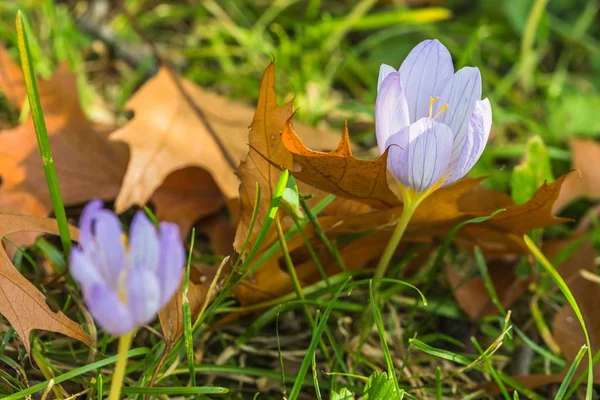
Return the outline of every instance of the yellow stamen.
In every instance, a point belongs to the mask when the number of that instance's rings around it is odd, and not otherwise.
[[[440,115],[448,108],[448,104],[444,104],[446,105],[443,105],[433,118],[434,119],[438,117]],[[430,114],[431,116],[431,112],[430,110]]]
[[[430,97],[429,113],[429,117],[432,118],[433,112],[433,106],[436,101],[440,99],[439,98],[438,96],[434,97]]]

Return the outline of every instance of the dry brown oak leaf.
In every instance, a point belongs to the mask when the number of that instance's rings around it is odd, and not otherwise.
[[[552,208],[567,174],[550,184],[544,184],[530,201],[517,206],[507,195],[477,185],[481,179],[466,178],[436,191],[422,203],[411,220],[406,233],[406,240],[430,241],[431,237],[445,236],[449,230],[459,222],[478,216],[488,215],[501,208],[507,210],[482,224],[474,224],[461,229],[456,241],[462,240],[464,245],[479,245],[484,250],[500,252],[507,251],[526,251],[521,236],[530,229],[547,226],[565,221],[552,215]],[[298,137],[289,123],[282,132],[282,141],[292,155],[293,161],[292,173],[300,180],[317,188],[352,199],[378,205],[379,209],[365,215],[352,215],[344,219],[321,218],[322,225],[329,228],[328,233],[334,235],[361,232],[372,229],[391,229],[402,213],[402,206],[391,191],[388,185],[386,153],[374,160],[360,160],[354,157],[350,151],[347,130],[343,135],[337,149],[327,153],[310,150]]]
[[[150,198],[172,172],[189,167],[198,167],[208,172],[225,199],[233,216],[239,215],[239,182],[234,170],[248,151],[248,125],[253,118],[254,110],[246,105],[229,101],[184,79],[179,80],[180,86],[176,84],[167,68],[161,68],[157,75],[144,84],[126,104],[126,108],[134,112],[134,118],[120,129],[111,134],[111,140],[125,142],[129,147],[131,155],[122,187],[116,201],[116,211],[120,212],[135,204],[142,205],[147,203]],[[318,148],[326,148],[337,142],[340,136],[327,132],[321,132],[307,126],[300,126],[300,131],[311,145]],[[190,103],[188,99],[203,112],[210,126],[205,125],[197,111]],[[222,146],[213,138],[213,134],[218,138]]]
[[[89,336],[85,333],[79,324],[71,320],[61,312],[53,312],[47,304],[45,296],[15,268],[4,249],[0,247],[0,312],[15,330],[23,342],[28,353],[30,349],[29,333],[33,330],[37,329],[56,332],[66,335],[89,345],[91,344]],[[20,232],[48,233],[58,235],[58,228],[55,220],[48,218],[15,214],[0,211],[0,237]],[[76,236],[76,230],[72,228],[72,235]]]

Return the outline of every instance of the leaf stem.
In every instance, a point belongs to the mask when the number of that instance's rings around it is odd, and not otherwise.
[[[119,338],[118,353],[118,357],[112,379],[109,397],[109,400],[119,400],[122,386],[124,379],[128,357],[128,353],[133,337],[134,331],[130,331]]]

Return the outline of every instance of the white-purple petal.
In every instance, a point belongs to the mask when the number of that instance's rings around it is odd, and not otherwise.
[[[436,120],[448,126],[452,131],[454,135],[454,140],[449,169],[454,169],[457,163],[466,139],[470,118],[475,108],[476,101],[480,99],[482,91],[481,80],[481,75],[479,69],[475,67],[465,67],[456,72],[443,89],[438,102],[436,102],[436,110],[438,110],[446,104],[449,106]]]
[[[437,40],[425,40],[419,44],[411,51],[402,64],[399,69],[400,75],[405,92],[409,111],[410,123],[414,122],[421,118],[429,116],[429,98],[439,96],[445,84],[454,75],[454,68],[451,56],[446,47]]]
[[[103,206],[102,201],[98,199],[94,199],[86,204],[81,214],[79,222],[80,231],[79,240],[80,245],[85,248],[91,241],[93,237],[93,222],[98,211],[102,210]]]
[[[131,263],[133,268],[146,268],[152,271],[157,271],[159,263],[160,247],[157,230],[153,223],[148,218],[144,211],[139,210],[135,215],[130,228],[130,239],[129,237]]]
[[[158,278],[154,271],[141,267],[130,269],[126,280],[127,304],[132,316],[138,326],[146,324],[152,320],[161,307],[161,286]]]
[[[379,91],[381,85],[384,80],[390,73],[397,72],[394,68],[386,64],[382,64],[380,67],[379,75],[378,79],[377,90]]]
[[[375,120],[377,141],[380,153],[384,152],[386,147],[385,144],[389,137],[397,132],[409,124],[408,109],[399,72],[393,72],[388,74],[382,83],[376,99]]]
[[[69,255],[69,270],[74,279],[83,287],[89,286],[100,283],[106,284],[105,280],[101,275],[91,259],[89,258],[87,253],[82,249],[74,246]]]
[[[429,118],[422,118],[389,138],[387,144],[390,148],[388,155],[388,168],[401,183],[419,192],[425,191],[438,182],[446,173],[451,154],[453,137],[450,128]]]
[[[107,286],[102,284],[95,284],[88,288],[84,288],[84,299],[90,313],[98,325],[107,332],[113,335],[122,335],[129,332],[137,326],[128,308],[120,300],[115,292]]]
[[[99,273],[104,277],[105,282],[110,285],[117,281],[118,277],[125,267],[125,251],[123,241],[123,233],[120,222],[116,215],[108,210],[103,209],[96,212],[93,222],[94,240],[93,239],[94,246],[90,249],[84,249],[89,252],[87,256],[91,259],[96,259],[94,263],[98,269]]]
[[[451,175],[447,183],[451,183],[461,178],[466,175],[479,159],[487,143],[491,129],[492,119],[492,112],[489,100],[487,99],[477,101],[473,112],[470,118],[467,135],[467,139],[464,143],[471,143],[471,145],[465,147],[459,157],[459,160],[454,170],[450,171]]]
[[[185,251],[180,238],[180,232],[178,226],[172,223],[164,222],[160,224],[159,236],[160,244],[160,261],[157,274],[161,284],[161,306],[164,306],[176,292],[180,285],[185,264]]]

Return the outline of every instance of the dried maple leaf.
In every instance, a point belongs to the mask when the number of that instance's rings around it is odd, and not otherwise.
[[[280,106],[278,105],[274,86],[275,78],[275,66],[272,62],[264,72],[261,82],[258,101],[255,113],[250,126],[249,141],[250,148],[245,159],[240,164],[237,173],[241,181],[239,188],[241,212],[233,248],[239,253],[248,235],[252,244],[261,228],[269,207],[272,194],[281,174],[281,170],[272,164],[279,165],[289,170],[292,165],[292,156],[283,145],[280,137],[280,133],[284,125],[292,114],[292,101]],[[256,182],[261,184],[261,196],[259,200],[257,220],[252,232],[249,231],[256,198]]]
[[[376,205],[389,207],[399,204],[398,197],[389,189],[387,174],[387,152],[374,160],[357,160],[352,153],[347,124],[345,125],[342,137],[336,149],[330,152],[321,152],[312,150],[305,146],[293,129],[290,121],[285,124],[282,134],[282,142],[291,153],[293,158],[293,165],[292,170],[295,177],[327,192]]]
[[[436,191],[419,206],[406,231],[406,239],[429,241],[432,236],[443,236],[456,224],[469,218],[490,214],[500,208],[506,208],[504,212],[482,224],[471,225],[463,229],[457,239],[462,239],[463,244],[475,244],[487,250],[505,251],[525,250],[521,235],[529,230],[565,221],[552,215],[552,209],[567,175],[550,184],[544,184],[528,202],[517,206],[507,195],[487,189],[480,189],[477,185],[480,180],[466,178]],[[288,123],[282,133],[282,140],[293,157],[292,173],[300,180],[319,189],[354,199],[376,202],[382,208],[365,215],[353,215],[343,219],[326,218],[320,219],[330,234],[356,233],[372,229],[391,229],[401,214],[402,208],[389,188],[385,171],[387,162],[385,154],[374,160],[358,160],[350,152],[347,129],[336,150],[328,153],[314,151],[305,146]]]
[[[5,251],[0,248],[0,312],[8,321],[22,340],[28,352],[30,348],[29,334],[32,330],[37,329],[61,333],[89,345],[91,344],[90,340],[79,324],[71,320],[61,312],[53,312],[47,304],[45,296],[15,268]],[[47,233],[58,234],[58,229],[55,219],[6,213],[0,212],[0,237],[20,232],[29,231],[40,233]]]

